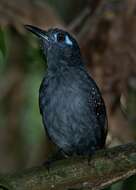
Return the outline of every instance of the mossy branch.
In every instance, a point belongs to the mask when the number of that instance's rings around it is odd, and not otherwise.
[[[1,176],[0,179],[0,189],[3,190],[62,190],[84,190],[91,189],[95,190],[97,189],[101,189],[110,185],[120,180],[123,180],[135,174],[136,174],[136,143],[132,143],[123,145],[112,148],[99,151],[91,158],[90,164],[88,164],[88,158],[84,157],[76,157],[68,159],[55,162],[51,167],[49,172],[44,166],[29,169],[16,174]]]

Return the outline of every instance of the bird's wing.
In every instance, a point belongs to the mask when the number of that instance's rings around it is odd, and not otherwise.
[[[108,124],[107,120],[105,104],[100,91],[99,90],[96,84],[92,78],[91,83],[92,83],[90,91],[89,100],[90,109],[95,113],[97,121],[98,121],[99,126],[101,126],[101,146],[104,147],[107,134]]]

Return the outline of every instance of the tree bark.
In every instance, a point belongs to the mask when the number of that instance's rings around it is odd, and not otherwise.
[[[96,190],[101,189],[110,185],[120,180],[123,180],[131,176],[136,174],[136,143],[131,143],[112,148],[99,151],[91,157],[91,161],[88,163],[88,157],[75,157],[63,160],[58,161],[52,164],[49,172],[45,166],[41,166],[29,169],[16,174],[5,175],[0,177],[0,189],[15,190],[58,190],[56,189],[63,190],[84,190],[91,189]]]

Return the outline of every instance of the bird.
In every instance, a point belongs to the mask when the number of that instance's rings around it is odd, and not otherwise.
[[[55,144],[57,148],[57,152],[61,152],[64,157],[75,156],[73,155],[82,156],[89,156],[93,155],[96,151],[100,149],[105,148],[105,143],[108,129],[106,109],[105,104],[100,91],[96,83],[93,79],[89,73],[80,50],[77,40],[68,32],[63,29],[56,28],[52,28],[48,30],[44,30],[38,27],[30,25],[25,25],[26,29],[34,34],[39,38],[45,60],[47,61],[47,69],[44,77],[40,86],[39,93],[39,103],[40,111],[42,118],[43,124],[47,134],[51,142]]]

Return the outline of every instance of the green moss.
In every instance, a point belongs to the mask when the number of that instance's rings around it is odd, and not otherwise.
[[[129,155],[128,160],[132,163],[136,163],[136,153],[133,153]]]
[[[95,163],[95,168],[100,175],[102,173],[103,174],[105,170],[107,173],[107,169],[109,173],[114,167],[114,165],[111,161],[110,159],[109,161],[107,160],[105,165],[105,160],[96,160]]]

